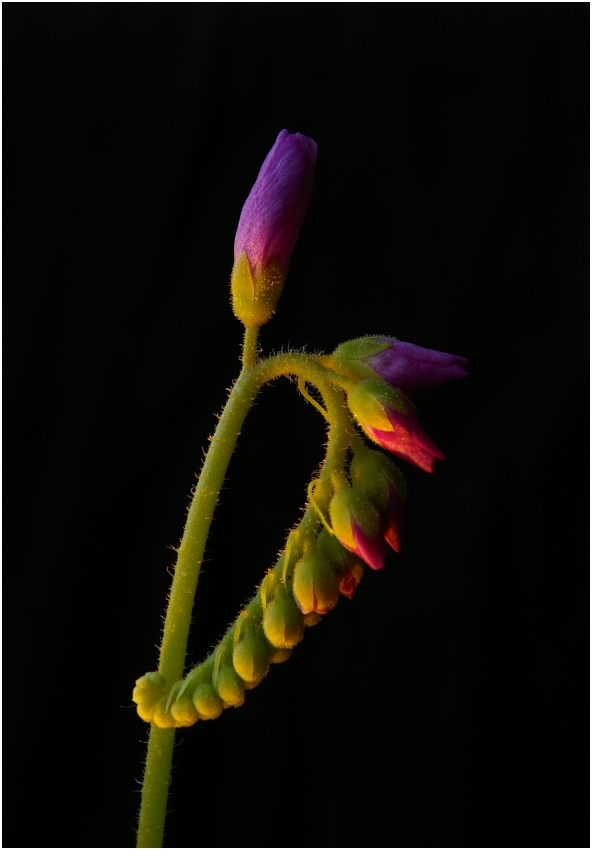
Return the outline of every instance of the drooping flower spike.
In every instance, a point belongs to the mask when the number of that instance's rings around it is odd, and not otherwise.
[[[331,356],[335,364],[351,371],[362,378],[373,378],[380,377],[392,386],[410,395],[468,375],[466,368],[469,361],[463,357],[425,348],[389,337],[371,336],[348,341],[340,345]]]
[[[290,259],[311,198],[315,170],[317,146],[313,140],[299,133],[291,134],[286,130],[282,130],[260,169],[259,175],[242,209],[234,244],[234,264],[231,280],[233,307],[236,316],[248,327],[259,327],[271,318],[282,290]]]
[[[431,473],[435,459],[445,457],[422,428],[408,395],[466,375],[466,359],[406,343],[389,336],[369,336],[343,343],[329,356],[290,351],[267,357],[259,356],[257,329],[273,316],[311,195],[316,161],[316,144],[311,138],[281,130],[243,207],[236,234],[231,284],[233,311],[246,327],[241,372],[214,433],[192,501],[177,558],[161,649],[159,670],[138,678],[133,694],[141,719],[153,723],[145,772],[146,816],[141,814],[137,846],[152,847],[156,830],[145,827],[157,808],[164,813],[166,792],[165,738],[172,747],[172,737],[159,732],[219,717],[226,708],[242,706],[247,691],[258,686],[272,666],[288,659],[307,632],[337,605],[341,596],[353,598],[366,567],[379,571],[384,565],[388,547],[400,552],[406,487],[402,475],[387,456],[367,446],[356,428],[356,423],[375,444]],[[328,424],[326,457],[308,489],[309,497],[302,519],[291,530],[276,562],[205,660],[183,676],[191,608],[210,523],[231,456],[247,413],[263,386],[282,375],[295,379],[302,395],[316,407]],[[306,385],[316,388],[320,402],[307,393]],[[253,481],[253,498],[260,498],[258,482]]]
[[[383,381],[369,379],[358,382],[348,393],[348,405],[355,418],[368,436],[375,442],[395,455],[414,464],[428,472],[433,472],[435,459],[444,459],[444,455],[427,434],[420,424],[412,404],[403,395]]]

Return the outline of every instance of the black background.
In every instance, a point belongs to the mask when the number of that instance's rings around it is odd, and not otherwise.
[[[4,4],[5,492],[6,647],[5,706],[5,846],[132,846],[146,730],[130,703],[133,680],[154,667],[171,566],[204,447],[238,369],[241,328],[228,306],[233,239],[242,204],[279,129],[304,132],[318,142],[317,184],[277,315],[261,332],[264,352],[290,346],[327,351],[354,335],[381,333],[471,358],[471,377],[418,398],[421,422],[447,456],[431,476],[404,464],[410,491],[404,552],[365,578],[353,602],[344,600],[239,708],[178,734],[167,833],[167,846],[588,846],[588,398],[588,4],[40,4]],[[287,381],[266,389],[246,423],[216,517],[198,592],[190,647],[192,664],[206,655],[271,562],[304,503],[306,485],[322,456],[323,424]]]

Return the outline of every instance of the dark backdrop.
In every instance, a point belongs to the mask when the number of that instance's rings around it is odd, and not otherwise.
[[[204,448],[238,367],[241,327],[230,311],[228,282],[238,213],[279,129],[304,132],[318,142],[317,184],[277,315],[260,334],[265,352],[288,345],[328,351],[352,336],[379,332],[470,358],[472,377],[419,398],[420,419],[447,456],[432,477],[405,464],[410,491],[404,552],[364,580],[354,601],[344,600],[238,709],[178,734],[168,828],[168,846],[588,846],[588,649],[587,468],[588,4],[47,4],[15,3],[4,10],[5,328],[6,807],[4,846],[131,847],[146,729],[130,704],[133,680],[154,667],[171,564]],[[197,597],[189,658],[200,661],[253,589],[300,513],[306,485],[322,456],[323,424],[286,381],[266,390],[246,424],[218,510]]]

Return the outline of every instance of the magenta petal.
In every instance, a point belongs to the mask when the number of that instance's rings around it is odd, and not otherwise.
[[[364,358],[364,362],[372,368],[386,381],[393,386],[409,394],[434,387],[440,384],[469,375],[466,368],[469,362],[466,358],[434,350],[424,348],[416,345],[385,337],[380,339],[389,346],[377,354]]]
[[[444,459],[444,455],[422,428],[414,413],[410,407],[410,414],[408,415],[387,408],[387,416],[393,427],[392,431],[385,431],[378,429],[368,429],[369,433],[376,442],[395,455],[414,464],[428,472],[433,472],[435,458]]]
[[[314,179],[317,146],[313,140],[299,133],[291,134],[286,130],[282,130],[264,162],[254,185],[242,209],[234,245],[235,262],[245,250],[252,270],[259,268],[265,269],[272,261],[287,269],[311,196]]]
[[[370,567],[375,570],[380,569],[384,567],[384,545],[382,537],[375,540],[368,538],[362,531],[355,521],[352,518],[352,531],[356,547],[355,553]]]

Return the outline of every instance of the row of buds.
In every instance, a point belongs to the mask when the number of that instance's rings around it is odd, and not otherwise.
[[[285,551],[272,571],[267,573],[255,597],[241,613],[212,654],[169,692],[165,690],[166,681],[160,673],[149,673],[137,680],[133,698],[143,719],[163,728],[189,726],[200,720],[216,719],[226,707],[243,705],[246,690],[256,687],[266,675],[271,664],[287,660],[295,646],[302,640],[306,627],[314,625],[337,604],[340,595],[352,598],[363,574],[363,564],[357,556],[342,546],[338,540],[323,529],[289,571]]]
[[[403,508],[406,495],[406,488],[403,476],[394,464],[379,452],[364,448],[356,451],[350,467],[351,487],[342,487],[334,496],[329,507],[330,518],[335,535],[343,546],[375,570],[383,568],[387,542],[395,551],[400,552],[403,520]]]

